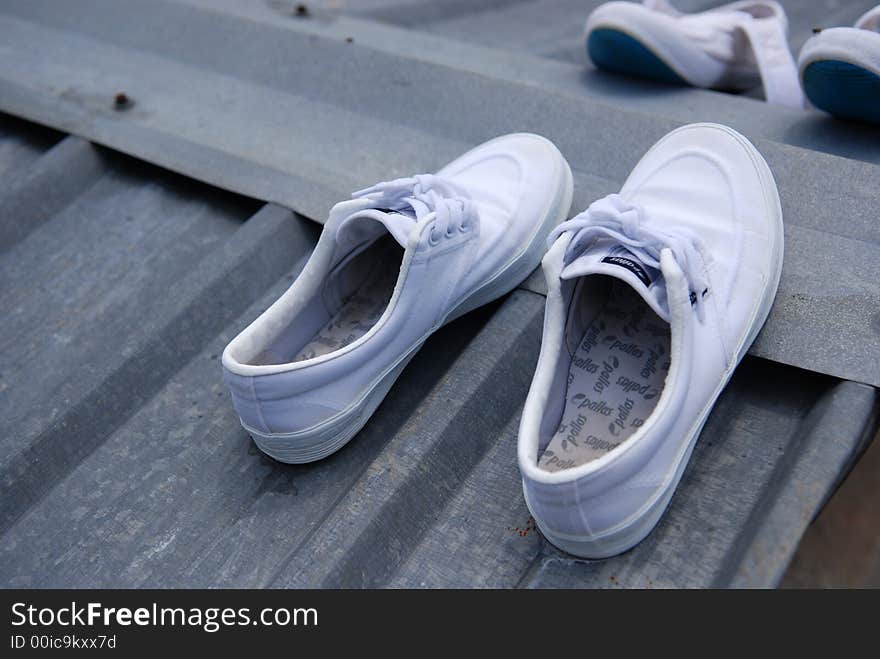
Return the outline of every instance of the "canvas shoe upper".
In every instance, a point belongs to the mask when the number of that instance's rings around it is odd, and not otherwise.
[[[797,77],[797,69],[787,43],[787,18],[780,3],[770,0],[743,0],[698,13],[685,14],[678,11],[665,0],[644,0],[643,4],[616,1],[603,4],[590,15],[586,27],[588,52],[596,66],[616,72],[709,88],[743,90],[762,84],[768,102],[793,107],[804,107],[803,97]]]
[[[625,551],[646,536],[662,514],[680,478],[697,437],[715,401],[764,322],[778,286],[783,250],[782,216],[776,186],[766,162],[746,139],[728,127],[697,123],[674,131],[659,141],[637,165],[619,193],[600,200],[550,234],[552,244],[542,263],[548,286],[542,349],[519,429],[518,457],[527,504],[543,534],[555,545],[582,557],[599,558]]]
[[[275,303],[227,346],[222,357],[224,375],[240,420],[263,451],[285,462],[306,462],[324,457],[346,443],[366,422],[410,358],[433,331],[458,316],[511,290],[539,264],[548,232],[568,215],[573,183],[569,166],[557,148],[545,138],[529,134],[514,134],[494,139],[464,154],[437,173],[383,182],[354,194],[352,200],[339,203],[331,211],[315,249],[299,277]]]
[[[859,18],[854,27],[836,27],[819,30],[804,45],[799,56],[798,66],[801,82],[808,99],[818,108],[839,117],[880,123],[880,5],[869,11]]]

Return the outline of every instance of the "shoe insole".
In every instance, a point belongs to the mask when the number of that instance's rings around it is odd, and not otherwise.
[[[368,332],[380,318],[391,299],[399,272],[399,260],[379,258],[374,267],[367,275],[362,285],[346,300],[337,312],[296,355],[293,361],[302,361],[334,352],[353,342]]]
[[[880,123],[880,76],[859,66],[847,62],[834,60],[824,60],[811,63],[804,71],[803,82],[805,92],[810,101],[819,109],[841,118]]]
[[[565,404],[560,423],[538,462],[539,468],[553,472],[578,466],[598,458],[614,449],[636,432],[652,412],[658,401],[669,367],[670,332],[668,324],[656,315],[633,289],[621,281],[611,286],[607,303],[587,328],[576,348],[570,364]]]

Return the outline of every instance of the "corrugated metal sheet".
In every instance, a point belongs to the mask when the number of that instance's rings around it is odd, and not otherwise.
[[[745,99],[591,78],[573,54],[586,9],[528,1],[311,3],[310,18],[295,18],[295,2],[83,2],[75,14],[48,2],[4,3],[0,7],[0,108],[75,135],[0,116],[0,584],[17,586],[663,586],[776,584],[809,520],[842,477],[877,424],[877,133]],[[262,456],[239,427],[220,381],[218,355],[230,338],[287,288],[315,242],[328,206],[361,184],[432,168],[479,140],[511,130],[537,130],[555,139],[576,169],[577,205],[616,188],[637,158],[659,135],[696,114],[725,118],[758,141],[776,171],[787,213],[786,272],[771,322],[712,413],[678,493],[658,530],[636,550],[605,562],[574,561],[548,546],[531,525],[521,495],[514,450],[518,417],[540,345],[543,298],[537,277],[503,300],[453,323],[427,342],[361,435],[337,455],[314,465],[287,467]],[[814,3],[794,16],[796,42],[819,4],[857,15],[862,3]],[[114,109],[113,96],[122,90],[134,101]]]
[[[222,187],[282,204],[320,222],[334,202],[371,182],[435,169],[470,146],[500,134],[526,130],[547,136],[558,145],[576,171],[576,207],[618,189],[636,161],[658,138],[683,121],[643,113],[637,106],[611,107],[607,102],[415,58],[316,33],[308,24],[332,19],[297,19],[275,13],[261,21],[186,4],[89,0],[78,13],[58,13],[51,3],[33,1],[13,5],[0,19],[9,37],[0,45],[0,108],[42,121]],[[880,351],[874,309],[880,307],[880,262],[873,257],[880,243],[880,227],[874,219],[878,165],[811,151],[759,136],[756,141],[776,174],[785,211],[788,248],[778,301],[751,354],[869,384],[880,385]],[[131,98],[132,106],[117,110],[112,98],[121,89]],[[751,112],[763,112],[767,105],[743,98]],[[718,99],[719,94],[687,89],[700,98]],[[859,141],[865,151],[866,128]]]

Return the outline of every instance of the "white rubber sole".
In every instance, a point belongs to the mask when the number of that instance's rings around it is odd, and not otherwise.
[[[515,288],[538,266],[546,248],[545,241],[551,230],[569,216],[573,195],[573,177],[567,161],[559,154],[563,171],[556,195],[529,244],[488,280],[455,304],[440,324],[430,330],[395,363],[388,368],[367,390],[362,397],[334,416],[310,428],[291,433],[267,434],[241,423],[261,451],[278,461],[291,464],[304,464],[322,459],[341,449],[363,428],[401,373],[431,334],[457,318],[506,294]]]
[[[767,163],[754,146],[738,133],[723,126],[715,126],[729,133],[747,149],[758,171],[767,204],[777,212],[773,224],[774,232],[773,236],[774,244],[771,276],[766,283],[759,305],[755,309],[748,331],[739,343],[735,361],[725,373],[722,379],[686,436],[676,460],[662,487],[657,492],[641,509],[624,521],[610,529],[597,534],[570,535],[557,533],[546,527],[538,516],[534,516],[537,525],[546,539],[561,550],[578,557],[588,559],[604,559],[620,554],[634,547],[647,537],[663,516],[682,477],[701,432],[718,398],[728,383],[738,365],[756,338],[767,319],[775,299],[782,270],[784,247],[784,240],[781,204],[773,175]],[[526,486],[524,492],[528,510],[533,511]]]
[[[363,427],[387,394],[394,382],[421,346],[421,343],[405,355],[386,373],[382,375],[363,397],[347,408],[326,421],[307,429],[292,433],[267,434],[242,424],[260,450],[277,461],[289,464],[304,464],[322,459],[337,451],[350,441]]]

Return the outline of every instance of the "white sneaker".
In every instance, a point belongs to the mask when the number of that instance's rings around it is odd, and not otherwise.
[[[518,455],[527,504],[541,530],[551,543],[577,556],[600,559],[627,550],[643,539],[656,524],[670,500],[710,410],[767,317],[778,286],[783,256],[783,230],[780,204],[774,180],[765,160],[745,138],[727,127],[697,123],[674,131],[658,142],[640,161],[619,193],[600,200],[551,233],[552,245],[542,263],[548,286],[542,349],[520,425]]]
[[[821,30],[804,44],[799,57],[799,71],[804,90],[811,103],[818,108],[838,117],[880,123],[880,5],[865,14],[857,21],[855,27],[839,27]]]
[[[762,83],[767,102],[801,108],[804,104],[796,67],[787,42],[787,17],[778,2],[744,0],[694,14],[681,14],[665,0],[644,0],[643,4],[628,2],[609,2],[598,7],[588,18],[586,29],[588,55],[597,67],[619,73],[706,88],[745,90]]]
[[[334,206],[305,269],[283,296],[226,347],[222,360],[225,378],[242,424],[265,453],[282,462],[301,463],[320,459],[339,449],[362,428],[403,369],[431,333],[457,317],[512,290],[539,265],[548,233],[569,214],[572,196],[572,176],[566,160],[550,141],[532,134],[512,134],[489,141],[458,158],[435,175],[423,175],[377,184]]]

